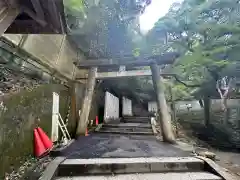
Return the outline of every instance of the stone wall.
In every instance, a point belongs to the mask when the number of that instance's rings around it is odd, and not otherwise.
[[[50,136],[51,125],[52,101],[52,92],[57,92],[60,96],[60,112],[63,117],[66,115],[67,107],[68,106],[67,101],[69,94],[68,90],[64,85],[44,84],[30,90],[22,90],[7,97],[3,99],[0,109],[0,160],[1,164],[0,169],[0,180],[6,172],[10,172],[15,169],[27,158],[33,154],[33,129],[36,125],[36,118],[39,117],[41,121],[40,122],[40,127]]]

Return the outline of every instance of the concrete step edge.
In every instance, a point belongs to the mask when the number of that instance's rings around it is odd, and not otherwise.
[[[126,127],[133,128],[147,128],[151,127],[151,124],[143,123],[130,123],[130,126],[129,123],[122,123],[120,124],[104,124],[103,127],[114,127],[119,128],[117,127],[122,128],[122,127],[125,128],[125,127],[128,128]],[[140,124],[142,125],[139,125]]]
[[[151,124],[151,121],[145,121],[135,120],[137,121],[133,120],[127,120],[123,122],[128,123],[138,123],[147,124]]]
[[[200,159],[188,157],[188,158],[184,157],[180,158],[169,157],[167,158],[109,158],[87,159],[68,159],[63,162],[59,167],[59,176],[72,175],[76,175],[95,174],[93,175],[102,174],[110,174],[115,173],[113,174],[134,173],[141,173],[174,172],[190,172],[203,171],[204,167],[204,163]]]
[[[162,163],[171,163],[175,162],[182,163],[193,162],[200,163],[204,163],[204,161],[198,158],[194,157],[140,157],[138,158],[101,158],[83,159],[66,159],[61,163],[62,165],[65,164],[115,164],[140,163],[149,163],[153,162]]]
[[[154,135],[154,133],[152,132],[139,132],[125,131],[126,132],[120,131],[112,131],[101,129],[101,130],[96,132],[101,133],[105,133],[120,134],[126,134],[141,135]]]
[[[144,116],[146,117],[141,116],[137,117],[139,116],[124,116],[123,119],[150,119],[152,117]]]
[[[83,179],[90,180],[88,179],[95,180],[118,180],[122,179],[123,180],[127,179],[136,180],[171,180],[169,179],[176,180],[218,180],[222,180],[222,178],[211,173],[207,172],[176,172],[178,173],[173,172],[173,173],[137,173],[125,174],[120,174],[109,176],[82,176],[81,175],[81,179],[85,180]],[[68,177],[59,177],[55,179],[58,180],[67,180],[70,178]],[[71,176],[72,180],[79,180],[80,178],[79,176],[74,176],[76,177],[72,177]]]
[[[106,129],[121,130],[133,130],[138,131],[151,130],[152,128],[152,126],[148,127],[109,127],[103,126],[102,129]]]

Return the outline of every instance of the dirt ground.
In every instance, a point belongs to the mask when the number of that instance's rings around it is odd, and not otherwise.
[[[238,175],[240,178],[240,152],[236,150],[231,149],[221,150],[215,147],[213,147],[205,141],[203,141],[194,136],[195,133],[192,133],[190,129],[186,130],[185,128],[180,125],[178,125],[178,135],[180,138],[180,140],[188,144],[192,145],[193,148],[197,148],[198,147],[203,148],[207,150],[216,154],[216,162],[217,164],[230,171],[228,172]]]
[[[226,152],[216,150],[212,150],[213,153],[214,151],[215,155],[216,153],[217,159],[216,163],[223,167],[227,169],[231,172],[237,174],[240,178],[240,153]]]

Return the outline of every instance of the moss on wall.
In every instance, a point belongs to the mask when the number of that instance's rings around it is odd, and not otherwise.
[[[67,101],[69,94],[68,89],[62,85],[44,84],[46,85],[41,85],[34,89],[30,91],[24,90],[18,93],[11,96],[3,101],[4,109],[3,107],[0,113],[0,160],[1,164],[0,169],[0,180],[4,175],[5,173],[17,169],[22,162],[33,153],[33,130],[36,125],[36,118],[39,117],[41,121],[40,122],[40,127],[50,136],[51,127],[52,105],[52,92],[57,92],[60,96],[60,112],[64,119],[67,109]]]

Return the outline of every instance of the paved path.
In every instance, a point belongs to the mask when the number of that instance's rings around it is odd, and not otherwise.
[[[68,159],[75,158],[94,158],[115,157],[164,157],[189,156],[189,153],[183,151],[169,144],[164,143],[159,141],[153,136],[137,136],[104,134],[93,133],[95,134],[90,135],[87,137],[80,137],[68,147],[59,154],[68,158]]]

